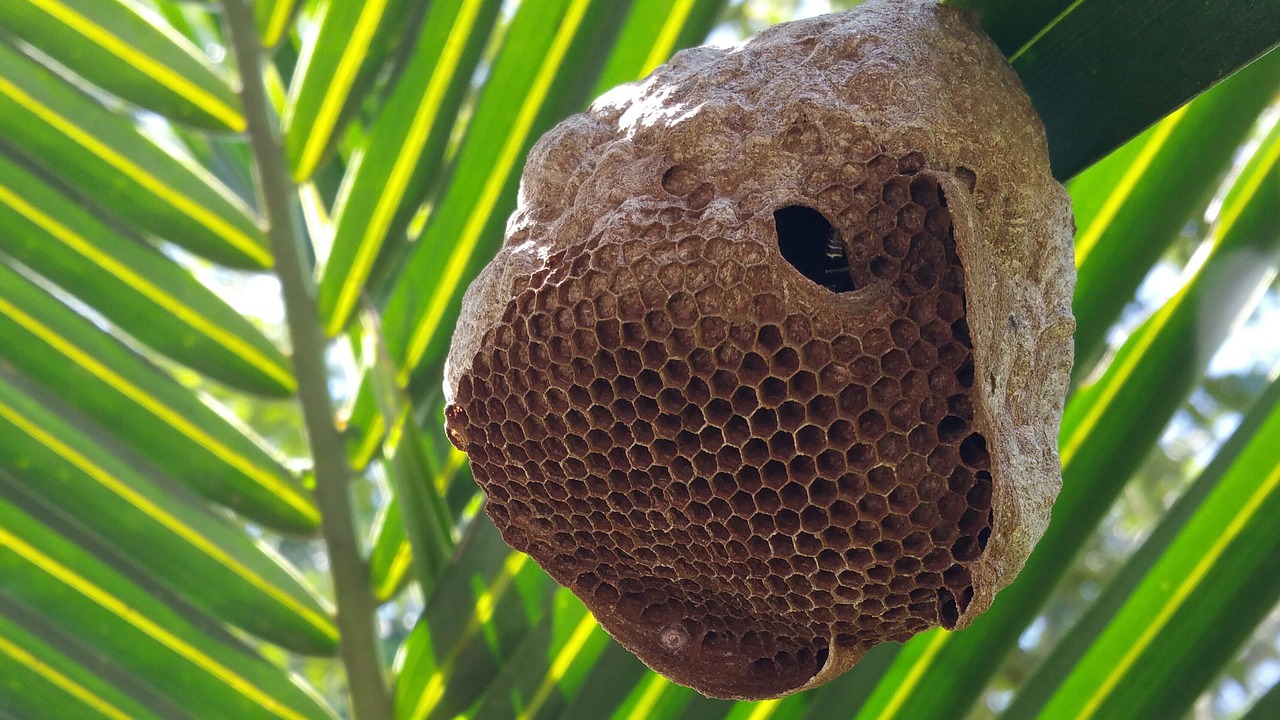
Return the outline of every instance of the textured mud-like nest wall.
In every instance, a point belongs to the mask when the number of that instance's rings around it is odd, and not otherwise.
[[[901,641],[930,626],[963,627],[1013,578],[1045,527],[1061,479],[1055,438],[1071,360],[1072,228],[1067,194],[1050,176],[1043,130],[1016,77],[970,15],[913,0],[873,0],[856,11],[773,27],[737,50],[686,50],[641,83],[620,88],[549,132],[532,151],[502,251],[469,290],[447,367],[448,429],[489,497],[488,512],[507,540],[580,596],[606,629],[650,666],[678,682],[718,697],[770,698],[831,679],[879,641]]]

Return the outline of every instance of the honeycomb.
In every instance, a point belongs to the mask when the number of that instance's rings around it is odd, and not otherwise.
[[[859,90],[845,69],[759,86],[798,51],[820,68],[850,59],[870,26],[886,33],[907,19],[995,53],[969,26],[928,3],[871,1],[866,10],[775,28],[740,49],[684,52],[648,80],[548,133],[533,151],[503,252],[469,291],[447,368],[447,429],[488,497],[486,510],[505,538],[583,600],[610,633],[657,671],[713,697],[772,698],[827,680],[881,641],[903,641],[931,626],[961,627],[1008,581],[1041,531],[1058,478],[1054,440],[1069,357],[1069,282],[1052,273],[1071,267],[1069,236],[1034,213],[1012,224],[1046,226],[1022,236],[1040,294],[1022,292],[1013,306],[991,292],[1007,281],[968,277],[989,270],[975,207],[1001,201],[999,177],[988,177],[980,153],[962,145],[959,152],[913,127],[895,133],[849,120]],[[1007,349],[991,340],[989,305],[1015,325],[1001,330],[1046,360],[1032,371],[1002,369]],[[1044,393],[1046,406],[1001,412],[1001,397],[1013,386]],[[1046,214],[1061,220],[1061,188],[1053,183]],[[1035,458],[1006,440],[1016,420]],[[1004,98],[988,113],[1027,113],[1024,106]],[[1000,467],[1024,473],[1004,482]],[[834,108],[814,98],[825,87]]]

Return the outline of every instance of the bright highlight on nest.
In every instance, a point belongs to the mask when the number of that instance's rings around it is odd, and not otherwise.
[[[776,26],[736,50],[701,48],[683,52],[641,83],[618,89],[549,132],[532,151],[503,249],[469,290],[449,358],[447,426],[489,498],[487,511],[507,539],[580,597],[610,633],[654,669],[709,696],[753,699],[775,697],[828,681],[880,641],[903,641],[930,626],[965,627],[1017,573],[1043,529],[1060,482],[1056,437],[1071,359],[1072,229],[1067,195],[1050,175],[1043,131],[1013,72],[970,15],[914,0],[872,0],[853,12]]]

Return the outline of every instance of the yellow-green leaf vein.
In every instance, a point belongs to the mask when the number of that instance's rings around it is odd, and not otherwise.
[[[281,40],[287,29],[287,23],[296,0],[276,0],[272,3],[269,17],[265,27],[262,31],[263,44],[268,47],[272,47]]]
[[[250,237],[204,206],[171,187],[76,124],[42,103],[5,78],[0,77],[0,92],[20,105],[85,149],[175,208],[211,230],[248,257],[264,267],[270,267],[272,260],[269,252]]]
[[[1161,122],[1157,129],[1147,141],[1138,155],[1126,170],[1088,226],[1080,231],[1075,242],[1075,265],[1081,267],[1088,255],[1129,198],[1130,194],[1142,178],[1186,113],[1189,106],[1184,106]]]
[[[417,700],[409,716],[413,720],[425,718],[442,698],[454,665],[465,646],[468,639],[478,634],[493,616],[498,601],[509,588],[517,575],[529,559],[527,555],[520,553],[511,553],[505,562],[501,572],[489,587],[477,597],[471,619],[449,656],[440,663]]]
[[[24,200],[16,191],[0,183],[0,201],[94,264],[127,283],[141,294],[169,312],[192,329],[228,349],[291,391],[295,388],[295,382],[289,370],[234,334],[211,322],[202,314],[153,283],[149,279],[98,248],[96,244]]]
[[[101,47],[224,123],[238,133],[245,128],[244,116],[236,109],[162,63],[158,62],[98,24],[57,0],[16,0],[36,7],[78,32],[89,41]]]
[[[643,77],[669,58],[679,38],[680,33],[684,26],[697,0],[678,0],[665,21],[654,42],[649,55],[646,59],[639,76]]]
[[[399,542],[394,556],[388,567],[383,580],[375,590],[375,595],[379,597],[389,597],[411,566],[413,557],[411,545],[406,537],[402,537]],[[448,464],[436,482],[438,492],[443,494],[457,472],[466,461],[467,455],[453,448],[450,453]]]
[[[438,110],[451,83],[484,0],[467,0],[460,9],[452,30],[441,52],[421,103],[415,111],[410,127],[360,240],[357,252],[349,267],[343,269],[344,284],[325,328],[332,337],[340,332],[357,301],[365,279],[412,176],[416,162],[438,117]],[[353,165],[350,177],[355,178],[358,158]]]
[[[320,160],[356,76],[362,64],[387,4],[387,0],[367,0],[364,4],[327,89],[304,144],[299,163],[294,175],[296,181],[301,182],[311,175]],[[306,78],[305,68],[299,68],[299,78]],[[290,124],[286,117],[285,126]]]
[[[951,637],[951,633],[941,629],[935,629],[934,635],[902,682],[896,689],[894,694],[878,716],[878,720],[883,720],[894,716],[919,684],[935,658]]]
[[[7,548],[23,559],[153,639],[157,642],[223,682],[241,694],[279,717],[289,720],[308,720],[304,716],[283,705],[240,675],[131,607],[126,603],[0,526],[0,545]]]
[[[99,483],[232,572],[288,609],[303,617],[322,633],[336,641],[336,631],[328,618],[303,605],[276,586],[236,560],[207,538],[117,478],[87,457],[65,443],[7,404],[0,402],[0,416]]]
[[[519,715],[517,720],[529,720],[535,716],[579,653],[593,634],[601,631],[595,619],[590,613],[586,612],[562,648],[557,654],[541,684],[529,703]]]
[[[286,484],[182,416],[167,405],[99,361],[12,303],[0,297],[0,312],[102,381],[208,451],[282,499],[309,520],[319,521],[318,512],[311,503]]]
[[[131,716],[59,671],[0,635],[0,651],[47,680],[101,715],[114,720],[134,720]]]
[[[408,345],[408,352],[400,371],[399,382],[406,384],[410,373],[424,352],[430,340],[436,331],[484,228],[515,165],[553,81],[590,4],[589,0],[575,0],[567,12],[538,73],[518,112],[499,155],[491,170],[440,278],[435,282],[432,298]]]
[[[1179,608],[1197,587],[1228,547],[1249,523],[1266,500],[1280,485],[1280,466],[1276,466],[1233,517],[1231,521],[1174,591],[1167,596],[1167,600],[1153,618],[1144,625],[1143,632],[1129,647],[1076,716],[1077,720],[1092,716],[1156,636],[1167,627],[1169,621]]]

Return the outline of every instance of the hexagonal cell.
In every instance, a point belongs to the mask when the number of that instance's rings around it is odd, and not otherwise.
[[[786,484],[789,479],[787,466],[776,460],[766,461],[761,469],[761,476],[764,484],[769,487],[776,489],[781,488]]]
[[[776,351],[773,355],[771,364],[773,372],[777,377],[788,378],[799,369],[800,363],[799,354],[794,347],[786,346]]]
[[[805,407],[794,400],[787,400],[778,407],[778,412],[779,426],[783,429],[789,431],[795,431],[799,429],[806,420]]]
[[[858,501],[857,506],[860,517],[866,518],[877,521],[883,519],[888,513],[888,505],[887,500],[883,497],[869,492]]]
[[[877,442],[876,446],[878,455],[883,461],[894,462],[900,461],[906,457],[908,450],[908,445],[906,437],[898,433],[890,432],[885,435]]]
[[[761,488],[755,491],[754,500],[755,506],[764,512],[775,512],[782,507],[782,501],[780,496],[777,492],[770,488]]]
[[[768,374],[769,368],[768,364],[763,357],[753,351],[745,354],[742,358],[738,373],[741,382],[750,385],[756,385],[762,381]]]
[[[826,434],[822,428],[806,423],[795,432],[795,445],[800,452],[812,455],[821,454],[827,446],[826,441]]]
[[[902,378],[911,368],[911,361],[905,350],[894,348],[885,353],[881,358],[880,366],[886,376],[894,378]]]
[[[776,512],[773,517],[774,525],[779,532],[793,534],[799,531],[801,525],[799,515],[795,512],[789,509],[784,508]]]
[[[869,391],[870,401],[877,407],[886,408],[891,406],[897,399],[900,395],[900,388],[897,380],[892,377],[882,377],[873,384]]]
[[[818,378],[810,371],[799,371],[787,381],[787,393],[789,398],[802,402],[807,401],[815,397],[818,392]]]
[[[805,455],[799,455],[791,459],[788,465],[788,473],[791,478],[803,484],[810,484],[816,477],[816,463],[812,457]]]
[[[811,533],[820,532],[830,524],[830,520],[827,514],[822,508],[810,505],[803,510],[800,515],[801,524],[801,528],[807,532]]]
[[[760,384],[758,390],[761,404],[767,407],[776,408],[790,397],[787,386],[787,382],[775,377],[767,377]]]
[[[820,369],[826,366],[831,360],[832,356],[830,344],[824,340],[816,339],[808,342],[804,345],[801,351],[801,357],[804,366],[811,369]]]
[[[860,437],[866,441],[874,442],[884,435],[887,425],[884,416],[878,411],[873,409],[866,411],[859,416],[857,424]]]
[[[891,177],[884,185],[882,191],[882,199],[886,205],[896,209],[905,206],[910,200],[910,191],[907,179],[902,177]],[[885,231],[882,235],[888,233]]]
[[[773,458],[784,461],[790,460],[796,454],[795,438],[791,433],[779,430],[769,440],[770,453]]]
[[[849,466],[854,469],[864,471],[869,470],[876,461],[876,455],[873,447],[864,443],[858,443],[849,448],[846,452],[846,459]]]

